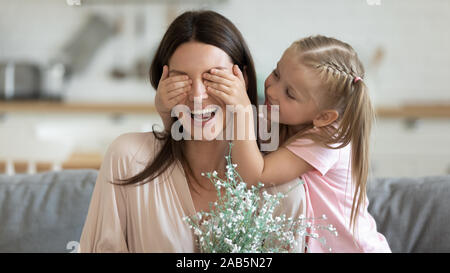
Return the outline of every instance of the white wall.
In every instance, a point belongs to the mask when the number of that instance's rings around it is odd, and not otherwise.
[[[208,8],[218,11],[234,22],[243,33],[253,54],[261,83],[270,72],[286,47],[293,41],[304,36],[319,33],[336,37],[348,42],[356,48],[367,69],[367,80],[372,88],[372,94],[377,104],[398,104],[405,101],[450,101],[450,92],[446,79],[450,72],[450,37],[447,28],[450,24],[450,2],[445,0],[426,1],[414,0],[380,1],[380,5],[369,5],[366,0],[321,0],[317,1],[285,0],[281,1],[261,0],[188,1],[184,4],[167,5],[162,1],[139,1],[146,4],[126,4],[93,5],[94,0],[81,2],[81,7],[70,6],[63,0],[16,0],[12,1],[0,0],[0,59],[13,58],[27,58],[44,63],[69,39],[90,13],[101,13],[111,20],[122,14],[125,19],[125,31],[122,35],[107,42],[93,60],[89,69],[70,86],[68,92],[68,100],[94,99],[93,95],[100,100],[152,100],[149,83],[137,83],[133,81],[111,82],[105,74],[112,64],[130,65],[133,58],[143,55],[151,56],[172,17],[187,9]],[[145,13],[146,31],[141,37],[134,37],[134,15],[139,12]],[[376,48],[382,48],[384,57],[379,66],[370,65]]]

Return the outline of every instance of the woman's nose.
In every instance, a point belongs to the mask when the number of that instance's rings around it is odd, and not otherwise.
[[[208,94],[206,93],[206,89],[202,79],[201,78],[199,79],[193,79],[191,89],[189,93],[189,100],[193,102],[194,101],[194,97],[199,98],[202,100],[208,98]]]

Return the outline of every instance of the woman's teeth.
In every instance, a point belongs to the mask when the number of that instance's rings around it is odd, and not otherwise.
[[[206,109],[194,111],[191,112],[191,118],[198,121],[206,121],[213,117],[215,115],[215,111],[218,109],[211,108],[210,109]]]

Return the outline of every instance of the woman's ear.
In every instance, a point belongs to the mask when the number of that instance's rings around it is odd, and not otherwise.
[[[339,116],[339,113],[335,110],[325,110],[321,112],[320,112],[313,121],[313,125],[316,127],[323,127],[331,124],[337,120]]]

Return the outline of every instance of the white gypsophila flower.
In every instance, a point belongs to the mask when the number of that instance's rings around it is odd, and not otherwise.
[[[232,251],[230,252],[235,253],[239,253],[239,252],[241,249],[241,247],[236,245],[233,245]]]
[[[247,188],[247,184],[243,181],[235,169],[237,165],[231,163],[231,155],[225,157],[227,161],[226,172],[226,180],[219,178],[217,171],[205,174],[215,186],[218,198],[211,210],[206,212],[201,212],[191,217],[183,218],[194,231],[194,235],[198,237],[200,252],[239,252],[246,253],[265,252],[269,253],[278,252],[285,252],[297,242],[294,235],[303,238],[307,236],[318,239],[318,234],[308,230],[315,230],[319,225],[313,224],[303,215],[295,219],[291,217],[287,218],[284,214],[273,218],[272,214],[281,201],[288,194],[279,193],[272,195],[262,190],[263,184],[259,182],[257,186],[252,185],[251,188]],[[336,230],[331,225],[320,227],[337,235]],[[309,219],[312,220],[323,220],[327,218]],[[230,154],[232,144],[230,142]]]
[[[231,246],[233,245],[232,240],[231,240],[227,238],[226,239],[225,237],[224,242]]]
[[[194,232],[194,234],[200,236],[198,235],[202,235],[202,231],[199,229],[195,229]]]

